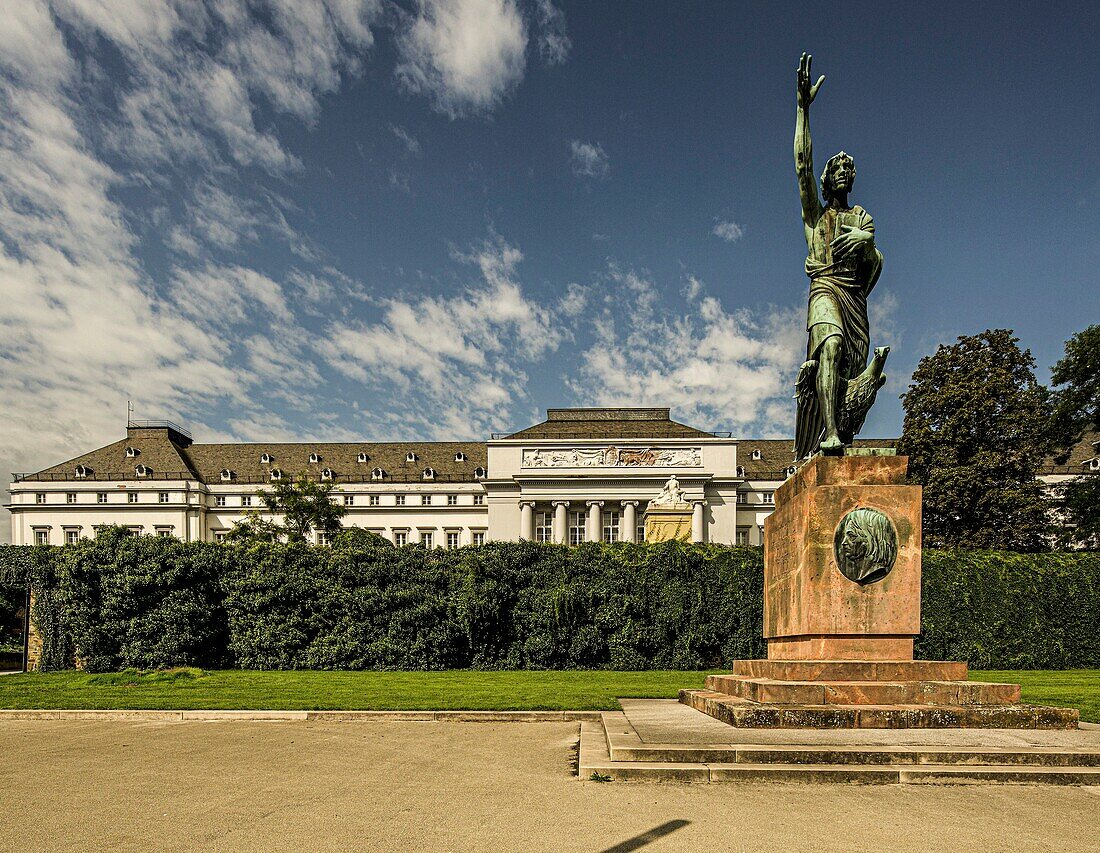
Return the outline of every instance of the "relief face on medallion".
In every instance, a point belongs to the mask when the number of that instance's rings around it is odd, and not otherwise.
[[[868,508],[858,508],[844,516],[837,528],[834,539],[834,555],[838,568],[850,580],[863,585],[876,582],[886,577],[893,567],[897,557],[898,543],[896,530],[890,519],[882,512]]]

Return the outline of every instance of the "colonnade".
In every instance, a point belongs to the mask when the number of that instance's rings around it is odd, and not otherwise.
[[[555,500],[547,502],[553,509],[551,541],[558,544],[567,544],[569,540],[569,514],[571,506],[584,507],[585,517],[585,541],[601,541],[603,537],[603,520],[604,507],[621,509],[618,541],[637,542],[638,514],[639,500],[619,500],[587,499],[583,500]],[[524,499],[519,501],[520,511],[520,540],[535,540],[535,527],[536,501]],[[692,500],[691,541],[696,542],[705,542],[705,500]]]

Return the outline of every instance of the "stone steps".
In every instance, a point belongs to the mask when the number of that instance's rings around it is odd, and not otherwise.
[[[588,779],[595,773],[615,781],[745,782],[753,781],[888,784],[1020,783],[1025,784],[1100,785],[1100,739],[1090,732],[1082,736],[1054,733],[1030,736],[1034,740],[1045,738],[1055,746],[1019,743],[996,745],[1022,740],[1007,733],[975,734],[973,744],[943,743],[906,743],[904,733],[898,732],[898,744],[829,743],[827,732],[821,734],[818,743],[727,743],[683,742],[683,732],[695,729],[687,708],[682,707],[664,730],[648,721],[651,742],[644,742],[625,713],[603,713],[600,722],[582,722],[578,770],[580,779]],[[651,737],[663,735],[669,742],[654,741]],[[642,700],[634,700],[627,706],[636,708]]]
[[[867,728],[872,729],[938,728],[1075,729],[1079,719],[1078,710],[1023,704],[946,704],[942,705],[902,704],[838,704],[818,703],[796,704],[760,702],[711,690],[680,690],[680,702],[732,726],[747,728]]]
[[[1021,691],[1019,685],[983,682],[927,680],[890,681],[882,680],[782,680],[764,677],[734,675],[709,675],[706,680],[706,689],[763,704],[825,705],[938,705],[947,706],[1019,704]]]

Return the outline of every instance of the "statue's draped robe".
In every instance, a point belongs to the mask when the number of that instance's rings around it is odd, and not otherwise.
[[[810,281],[807,327],[808,331],[807,360],[816,360],[822,344],[831,336],[839,334],[843,340],[839,376],[838,403],[842,401],[846,381],[857,377],[866,367],[869,350],[869,327],[867,313],[867,297],[877,281],[882,268],[882,255],[876,249],[866,250],[856,249],[843,258],[834,260],[830,244],[845,224],[874,233],[873,218],[858,204],[847,211],[839,211],[831,207],[825,208],[814,229],[810,253],[806,260],[805,269]],[[824,428],[824,422],[815,392],[799,396],[796,426],[796,458],[800,459],[817,450]]]

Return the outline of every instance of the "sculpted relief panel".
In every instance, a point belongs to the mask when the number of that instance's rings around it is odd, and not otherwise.
[[[660,448],[656,447],[638,448],[618,448],[612,445],[604,448],[535,449],[522,451],[522,468],[601,467],[698,467],[702,465],[701,448]]]

